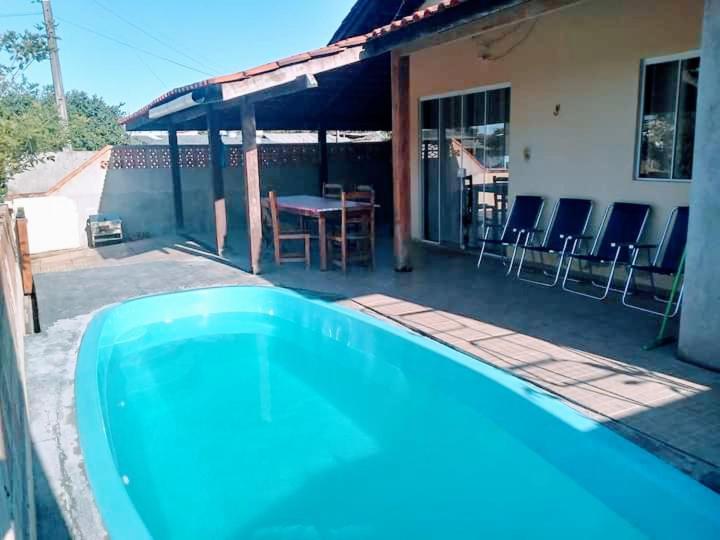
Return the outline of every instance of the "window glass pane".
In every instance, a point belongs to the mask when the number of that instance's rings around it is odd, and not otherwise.
[[[489,206],[492,196],[484,193],[484,184],[487,180],[485,165],[485,106],[486,92],[479,92],[463,96],[463,126],[462,135],[463,157],[463,166],[465,170],[463,201],[464,245],[477,246],[478,239],[482,238],[484,221],[483,216],[484,209]]]
[[[486,164],[489,169],[507,169],[508,165],[508,156],[510,100],[510,88],[504,88],[487,92],[487,119]]]
[[[440,196],[441,214],[440,241],[456,244],[461,243],[460,215],[461,203],[461,180],[458,173],[463,166],[463,161],[461,137],[462,131],[462,98],[457,96],[440,99],[440,135],[441,139],[440,150],[441,167],[440,172]]]
[[[681,65],[678,110],[675,143],[675,153],[673,178],[680,179],[692,179],[692,173],[697,97],[700,63],[700,58],[693,58],[682,61]]]
[[[439,105],[437,100],[423,101],[421,107],[421,173],[423,185],[424,227],[424,239],[432,241],[439,241],[439,217],[438,213],[439,197],[438,187],[439,159],[439,146],[438,125]]]
[[[670,178],[672,161],[676,102],[679,62],[676,61],[647,65],[645,69],[645,81],[640,140],[639,173],[641,177],[658,178]]]

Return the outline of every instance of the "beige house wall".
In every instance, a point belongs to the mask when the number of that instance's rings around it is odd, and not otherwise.
[[[411,93],[411,153],[413,237],[420,238],[422,229],[421,202],[418,156],[418,110],[421,97],[504,83],[511,83],[510,163],[510,194],[540,194],[547,197],[545,220],[557,198],[564,196],[585,196],[595,200],[594,227],[598,224],[606,205],[614,201],[649,202],[653,207],[652,223],[646,237],[654,239],[673,206],[688,204],[689,182],[633,181],[641,60],[699,49],[703,8],[703,0],[588,0],[541,17],[530,32],[531,22],[521,22],[516,31],[487,47],[482,46],[511,31],[511,27],[417,51],[410,55]],[[519,41],[517,46],[503,58],[485,61],[480,58],[482,51],[498,57]],[[530,160],[523,160],[524,148],[530,148]],[[559,103],[559,116],[552,114]],[[527,40],[520,40],[530,30]]]

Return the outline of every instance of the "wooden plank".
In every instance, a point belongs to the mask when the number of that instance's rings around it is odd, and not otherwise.
[[[208,111],[207,118],[207,127],[209,150],[209,154],[212,176],[213,206],[215,229],[215,243],[217,255],[222,257],[223,255],[227,232],[227,218],[224,187],[224,182],[222,166],[223,154],[223,145],[218,126],[216,114],[212,111]]]
[[[350,64],[360,60],[363,47],[357,47],[349,48],[339,53],[330,56],[315,58],[304,63],[291,65],[277,69],[265,74],[258,75],[239,81],[222,84],[222,92],[223,100],[226,101],[292,82],[296,78],[306,75],[314,75]]]
[[[323,127],[318,130],[318,139],[320,163],[319,164],[319,193],[322,193],[322,186],[328,182],[329,172],[328,158],[327,135],[327,130]]]
[[[170,163],[173,191],[173,195],[175,215],[176,227],[178,230],[182,230],[184,226],[183,204],[182,195],[181,175],[177,131],[175,127],[168,129],[168,135],[170,158]]]
[[[411,212],[410,153],[410,67],[408,56],[401,56],[393,51],[391,59],[392,126],[393,180],[394,229],[394,243],[395,271],[411,271],[411,265],[409,257]]]
[[[243,162],[246,191],[246,211],[251,269],[254,274],[259,274],[261,270],[262,238],[262,215],[260,191],[260,182],[258,150],[256,139],[256,129],[255,108],[253,103],[244,103],[242,109],[242,132],[244,164]]]
[[[23,208],[18,208],[15,221],[16,237],[18,248],[18,260],[20,268],[23,293],[30,296],[33,292],[33,279],[28,235],[27,220]]]

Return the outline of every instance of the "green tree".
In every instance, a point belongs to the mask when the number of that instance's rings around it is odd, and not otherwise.
[[[46,35],[37,27],[35,31],[6,31],[0,33],[0,202],[5,194],[7,181],[9,177],[30,167],[43,159],[43,153],[63,144],[65,135],[59,124],[56,113],[38,100],[39,94],[37,87],[29,84],[24,77],[25,70],[34,62],[45,60],[48,54]]]
[[[45,60],[48,56],[46,35],[41,27],[34,31],[19,32],[9,31],[0,33],[0,202],[4,196],[8,179],[44,160],[52,158],[52,152],[60,150],[69,142],[75,150],[96,150],[108,144],[119,144],[125,142],[126,136],[118,121],[123,114],[122,105],[109,105],[101,97],[78,90],[71,90],[66,95],[69,119],[68,126],[65,130],[59,120],[51,86],[43,89],[28,82],[23,73],[32,63]]]
[[[101,97],[78,90],[71,90],[66,95],[69,119],[68,134],[71,145],[75,150],[97,150],[108,144],[120,144],[126,141],[126,135],[118,120],[124,115],[122,104],[112,105],[105,102]]]

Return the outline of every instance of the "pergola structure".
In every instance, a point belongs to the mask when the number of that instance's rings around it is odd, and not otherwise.
[[[175,210],[178,229],[184,224],[177,132],[184,130],[207,130],[213,189],[216,252],[222,256],[227,230],[227,221],[223,179],[221,130],[242,130],[247,219],[250,251],[250,265],[253,273],[259,273],[262,236],[260,185],[256,129],[275,130],[317,130],[320,147],[320,180],[327,180],[326,130],[392,130],[393,162],[393,191],[395,268],[400,271],[409,270],[408,248],[410,239],[409,58],[394,51],[395,47],[477,20],[486,19],[488,28],[526,13],[536,3],[505,0],[444,0],[433,6],[417,11],[360,35],[339,39],[345,34],[364,29],[359,21],[367,21],[367,17],[354,12],[361,3],[350,13],[328,46],[266,64],[249,70],[210,79],[172,90],[123,120],[127,130],[166,130],[169,136]],[[400,3],[397,13],[416,8],[421,2],[415,0],[407,5]],[[511,8],[497,12],[497,7],[509,4]],[[380,4],[386,11],[389,5]]]
[[[160,130],[168,132],[175,211],[178,229],[184,226],[180,165],[177,132],[185,130],[207,130],[214,204],[215,244],[217,254],[222,256],[227,232],[224,179],[223,175],[221,130],[242,130],[247,222],[250,248],[250,265],[253,273],[259,273],[262,237],[259,164],[255,129],[317,131],[320,148],[320,182],[326,181],[328,173],[327,130],[392,130],[390,52],[368,55],[362,40],[352,39],[325,48],[298,55],[240,73],[212,79],[172,91],[124,120],[127,130]]]

